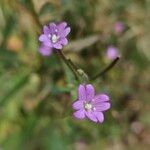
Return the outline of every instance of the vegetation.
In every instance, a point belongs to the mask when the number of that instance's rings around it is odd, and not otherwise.
[[[150,58],[148,36],[149,27],[148,24],[148,0],[1,0],[0,3],[0,150],[91,150],[108,149],[115,150],[147,150],[150,142],[150,131],[149,127],[150,123],[149,114],[150,107],[149,102],[149,77],[150,71],[149,64]],[[77,67],[85,71],[92,78],[112,62],[106,55],[107,48],[111,45],[117,47],[121,58],[114,66],[101,76],[96,77],[96,80],[91,81],[97,92],[106,92],[111,98],[111,109],[105,113],[105,120],[103,124],[97,124],[87,120],[75,120],[72,116],[73,111],[72,107],[72,103],[77,97],[77,88],[79,84],[71,71],[55,52],[50,57],[44,57],[40,55],[38,51],[39,45],[38,38],[42,31],[42,26],[50,22],[60,22],[65,20],[71,28],[69,36],[69,44],[63,50],[64,55],[72,60]],[[114,24],[119,21],[124,24],[124,30],[120,33],[115,32]]]

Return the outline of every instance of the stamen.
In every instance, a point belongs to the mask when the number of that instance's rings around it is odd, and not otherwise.
[[[86,103],[85,102],[84,107],[86,110],[91,110],[92,108],[92,104],[88,103]]]
[[[57,35],[53,34],[51,38],[52,42],[55,43],[58,41],[59,37]]]

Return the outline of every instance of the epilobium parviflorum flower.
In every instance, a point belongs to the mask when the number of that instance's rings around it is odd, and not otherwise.
[[[116,33],[122,33],[125,28],[125,26],[123,22],[119,21],[117,21],[114,25],[114,29]]]
[[[119,56],[119,52],[117,47],[111,46],[110,45],[107,49],[106,54],[107,58],[111,60],[113,60]]]
[[[39,36],[39,40],[41,43],[41,47],[40,45],[39,51],[42,55],[47,56],[45,55],[50,55],[52,52],[53,48],[58,49],[59,49],[59,50],[63,48],[63,46],[67,45],[68,43],[67,36],[70,32],[71,28],[67,26],[67,23],[65,22],[63,22],[58,24],[54,23],[50,23],[49,25],[45,25],[43,28],[43,33]]]
[[[104,120],[104,116],[103,112],[109,109],[110,107],[109,96],[103,93],[101,94],[97,94],[96,96],[94,88],[91,84],[84,85],[80,84],[78,88],[78,99],[73,104],[73,108],[76,110],[73,115],[74,115],[75,118],[80,119],[84,119],[86,118],[92,120],[93,122],[102,123]]]

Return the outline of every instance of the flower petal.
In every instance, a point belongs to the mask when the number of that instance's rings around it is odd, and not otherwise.
[[[49,23],[50,30],[51,29],[55,29],[56,28],[56,24],[54,23]]]
[[[48,35],[50,32],[50,31],[48,27],[48,26],[45,25],[43,28],[43,30],[44,34]]]
[[[72,105],[75,110],[84,109],[83,102],[83,101],[78,100],[74,102],[73,105]]]
[[[100,104],[96,104],[94,107],[96,108],[96,111],[104,111],[108,110],[111,106],[110,103],[106,102],[104,102]]]
[[[78,98],[79,100],[84,101],[86,100],[86,95],[85,86],[80,84],[78,88]]]
[[[48,37],[49,36],[47,36],[44,34],[43,34],[39,37],[39,41],[43,42],[43,44],[47,46],[52,47],[52,44]]]
[[[96,117],[101,124],[104,120],[104,116],[102,112],[93,112]]]
[[[79,110],[73,113],[73,114],[75,118],[80,119],[84,119],[85,118],[85,114],[84,110]]]
[[[45,43],[43,44],[52,48],[52,44],[50,40],[45,41],[42,43]]]
[[[47,41],[48,37],[44,34],[42,34],[41,36],[40,34],[39,41],[43,42],[46,41]]]
[[[98,121],[96,117],[92,111],[86,111],[85,113],[87,117],[88,118],[94,122],[97,122]]]
[[[54,46],[53,47],[57,49],[62,49],[62,45],[60,43],[56,43],[52,45]]]
[[[86,86],[86,99],[87,101],[91,101],[94,97],[95,93],[94,87],[90,84],[89,84],[87,85]]]
[[[39,49],[39,51],[43,56],[47,56],[51,55],[52,51],[52,48],[49,47],[42,44]]]
[[[107,53],[106,54],[109,59],[115,59],[118,55],[119,57],[119,53],[117,48],[112,46],[109,46],[107,50]]]
[[[67,25],[67,23],[65,22],[63,22],[57,25],[57,26],[59,30],[60,31],[64,30]]]
[[[68,27],[61,33],[60,34],[61,37],[65,37],[70,33],[71,29],[72,28]]]
[[[68,40],[65,38],[64,38],[60,40],[60,43],[63,45],[67,45],[68,44]]]
[[[54,23],[50,23],[49,25],[49,29],[51,34],[55,34],[57,29],[57,25]]]
[[[94,97],[94,101],[91,102],[94,104],[98,104],[104,102],[109,101],[109,96],[105,94],[99,94]]]

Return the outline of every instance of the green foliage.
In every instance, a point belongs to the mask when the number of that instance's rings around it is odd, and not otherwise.
[[[149,51],[149,43],[147,34],[148,28],[148,1],[144,0],[138,0],[134,1],[130,0],[43,0],[1,0],[0,3],[0,96],[0,149],[11,150],[82,150],[117,149],[148,149],[148,133],[150,121],[148,116],[149,106],[149,76],[150,72],[149,65],[150,58]],[[81,121],[75,120],[72,116],[72,102],[77,99],[77,91],[78,83],[69,68],[59,59],[54,52],[52,56],[46,57],[42,57],[38,52],[39,43],[38,42],[38,37],[41,32],[41,26],[52,21],[61,21],[66,20],[71,27],[71,33],[69,39],[69,45],[63,50],[66,57],[70,58],[77,66],[85,72],[79,70],[85,78],[87,72],[90,78],[107,66],[111,61],[106,58],[106,52],[107,46],[114,44],[120,50],[121,58],[117,65],[103,77],[92,82],[96,88],[98,92],[108,92],[111,98],[112,107],[110,111],[105,113],[105,122],[102,124],[95,124],[87,120]],[[116,34],[113,27],[115,22],[122,20],[125,25],[125,30],[120,34]]]

